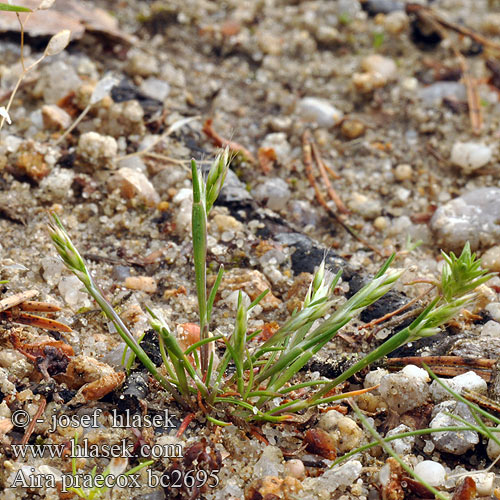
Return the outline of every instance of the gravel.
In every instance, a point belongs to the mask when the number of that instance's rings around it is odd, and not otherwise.
[[[36,288],[39,299],[60,305],[56,318],[74,328],[62,337],[83,360],[98,360],[118,367],[123,354],[123,341],[95,308],[77,280],[59,263],[46,231],[47,208],[58,212],[98,282],[137,337],[149,329],[144,305],[161,309],[173,330],[197,321],[197,303],[192,271],[190,157],[204,164],[214,156],[217,147],[203,131],[205,119],[212,118],[215,134],[243,145],[257,159],[254,164],[236,157],[209,222],[209,280],[221,263],[227,269],[213,311],[212,329],[227,337],[232,333],[238,293],[250,301],[268,287],[272,290],[249,320],[249,330],[274,331],[302,301],[313,270],[325,256],[330,269],[345,269],[336,291],[339,303],[382,264],[385,255],[400,251],[395,266],[407,269],[403,282],[437,279],[441,248],[459,252],[467,239],[489,269],[500,272],[498,152],[499,98],[487,53],[475,53],[469,39],[452,33],[442,42],[419,31],[420,22],[397,0],[317,0],[308,2],[171,0],[168,4],[124,1],[113,13],[121,31],[90,30],[61,54],[43,61],[22,85],[9,112],[13,121],[0,132],[0,274],[6,295]],[[309,429],[327,427],[340,455],[371,439],[347,405],[341,404],[337,411],[301,416],[305,422],[258,426],[246,433],[232,426],[216,430],[197,415],[180,439],[175,432],[143,433],[141,439],[167,443],[176,439],[186,447],[206,439],[204,450],[214,446],[221,455],[220,485],[204,495],[209,500],[246,497],[251,485],[307,500],[338,498],[376,499],[386,455],[374,450],[330,470],[330,461],[301,450],[303,436]],[[466,407],[450,400],[418,367],[410,366],[394,374],[380,368],[351,380],[345,391],[382,384],[358,399],[372,424],[387,436],[425,426],[457,425],[446,410],[474,422]],[[11,346],[10,334],[20,331],[30,343],[53,338],[42,330],[6,322],[0,326],[0,396],[7,396],[0,405],[0,459],[6,462],[2,482],[29,464],[4,454],[4,437],[22,439],[22,428],[4,436],[1,425],[18,406],[34,414],[40,403],[38,390],[50,396],[45,415],[59,408],[31,361]],[[449,433],[393,441],[394,449],[409,463],[451,496],[464,467],[476,474],[500,453],[493,443],[483,444],[475,432]],[[499,284],[489,286],[472,317],[463,318],[437,337],[407,346],[422,353],[498,358]],[[307,380],[334,376],[393,332],[358,329],[360,321],[344,329],[299,376]],[[350,212],[341,216],[359,238],[344,230],[318,202],[303,161],[302,138],[307,128],[325,165],[338,174],[330,183]],[[497,14],[484,2],[434,2],[452,22],[462,23],[498,42]],[[0,88],[4,105],[20,71],[18,35],[8,34],[1,46]],[[477,135],[470,125],[460,61],[452,48],[462,52],[477,89],[484,122]],[[427,285],[399,286],[390,299],[363,313],[362,321],[375,319],[419,295]],[[186,415],[146,377],[148,392],[133,404],[150,410],[173,409],[179,424]],[[454,390],[466,388],[485,394],[486,382],[471,373],[449,379]],[[98,438],[110,443],[139,439],[132,431],[115,430],[102,420]],[[123,499],[168,499],[172,489],[121,491]],[[38,426],[31,438],[67,442],[73,429],[50,434]],[[25,57],[36,59],[43,51],[44,39],[25,39]],[[57,459],[32,464],[55,475],[67,469],[68,463]],[[477,489],[488,496],[499,483],[486,474]],[[83,121],[59,144],[57,138],[89,106]],[[21,487],[5,490],[6,500],[19,500],[29,494]],[[109,410],[120,404],[115,393],[94,405]],[[315,176],[331,210],[338,213],[318,172]],[[81,465],[83,470],[102,469],[106,462],[91,459]],[[423,244],[406,254],[407,236]],[[158,474],[173,463],[165,457],[155,470]],[[37,491],[41,499],[53,500],[55,491]],[[109,9],[109,2],[90,2]]]

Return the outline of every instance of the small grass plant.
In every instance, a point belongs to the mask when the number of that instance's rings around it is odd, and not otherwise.
[[[93,468],[90,474],[90,482],[92,486],[86,488],[79,486],[72,486],[68,487],[68,492],[73,492],[79,497],[85,500],[98,500],[103,498],[108,490],[114,487],[117,476],[129,476],[135,474],[141,470],[153,464],[154,460],[145,461],[134,467],[126,471],[127,459],[121,458],[113,458],[100,474],[97,474],[97,465]],[[78,476],[77,457],[72,456],[72,475],[74,484],[79,484]],[[78,438],[76,434],[73,440],[75,449],[77,448]]]
[[[394,285],[403,272],[389,269],[395,255],[386,261],[374,278],[341,305],[333,293],[341,275],[328,272],[323,261],[315,273],[301,309],[294,312],[273,336],[261,344],[253,341],[258,332],[248,332],[248,315],[265,296],[266,291],[249,304],[239,293],[234,328],[230,335],[213,335],[212,310],[224,271],[221,265],[211,290],[207,286],[207,222],[210,211],[222,188],[230,160],[227,148],[215,160],[205,176],[192,160],[193,203],[192,214],[192,236],[195,280],[199,311],[200,340],[184,351],[165,320],[157,310],[149,309],[151,326],[157,332],[164,370],[159,370],[143,350],[99,289],[57,215],[52,214],[51,235],[57,250],[68,268],[80,279],[89,293],[97,302],[132,352],[151,374],[184,408],[201,409],[209,421],[221,425],[237,422],[263,421],[278,422],[294,419],[293,414],[312,407],[345,398],[349,394],[338,394],[338,387],[352,376],[402,345],[437,333],[442,325],[455,316],[475,298],[474,289],[492,276],[480,268],[480,264],[467,244],[460,256],[443,254],[444,264],[437,295],[411,324],[394,335],[333,380],[297,381],[297,374],[338,332],[364,309],[383,297]],[[226,349],[219,360],[216,356],[214,346],[216,341],[222,341]],[[306,389],[305,396],[296,399],[293,392]],[[224,421],[219,419],[220,414],[226,415]]]

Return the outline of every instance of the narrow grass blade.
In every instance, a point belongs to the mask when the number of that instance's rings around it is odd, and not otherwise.
[[[0,3],[0,11],[21,12],[32,12],[32,9],[31,9],[27,7],[20,6],[7,4],[5,3]]]
[[[216,279],[213,285],[207,301],[207,322],[210,322],[213,305],[217,292],[223,277],[224,269],[223,265],[221,265],[218,272]]]
[[[407,465],[394,451],[387,442],[385,442],[378,432],[374,429],[360,410],[357,405],[353,400],[350,400],[351,406],[362,423],[369,433],[373,436],[386,452],[388,454],[395,459],[404,470],[429,490],[437,498],[441,500],[449,500],[447,496],[444,495],[414,472],[412,468]]]

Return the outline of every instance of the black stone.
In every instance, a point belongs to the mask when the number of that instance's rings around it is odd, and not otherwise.
[[[111,96],[114,102],[118,103],[133,100],[137,100],[143,109],[146,115],[152,115],[163,108],[163,102],[157,99],[151,98],[143,93],[133,84],[128,79],[123,79],[119,84],[114,86],[111,91]]]

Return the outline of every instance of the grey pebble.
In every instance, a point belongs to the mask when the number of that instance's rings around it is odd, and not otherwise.
[[[460,252],[466,242],[470,242],[471,250],[475,251],[481,248],[488,248],[500,242],[500,188],[485,187],[473,190],[447,203],[436,210],[430,222],[430,226],[434,234],[436,241],[444,250]]]
[[[476,431],[464,431],[458,432],[448,431],[431,433],[433,443],[434,442],[437,450],[457,455],[460,455],[473,448],[479,441],[479,437]],[[460,425],[459,422],[446,413],[450,413],[458,416],[471,423],[476,423],[467,406],[463,403],[455,401],[446,401],[435,406],[433,413],[436,416],[431,420],[429,428],[437,428]]]

